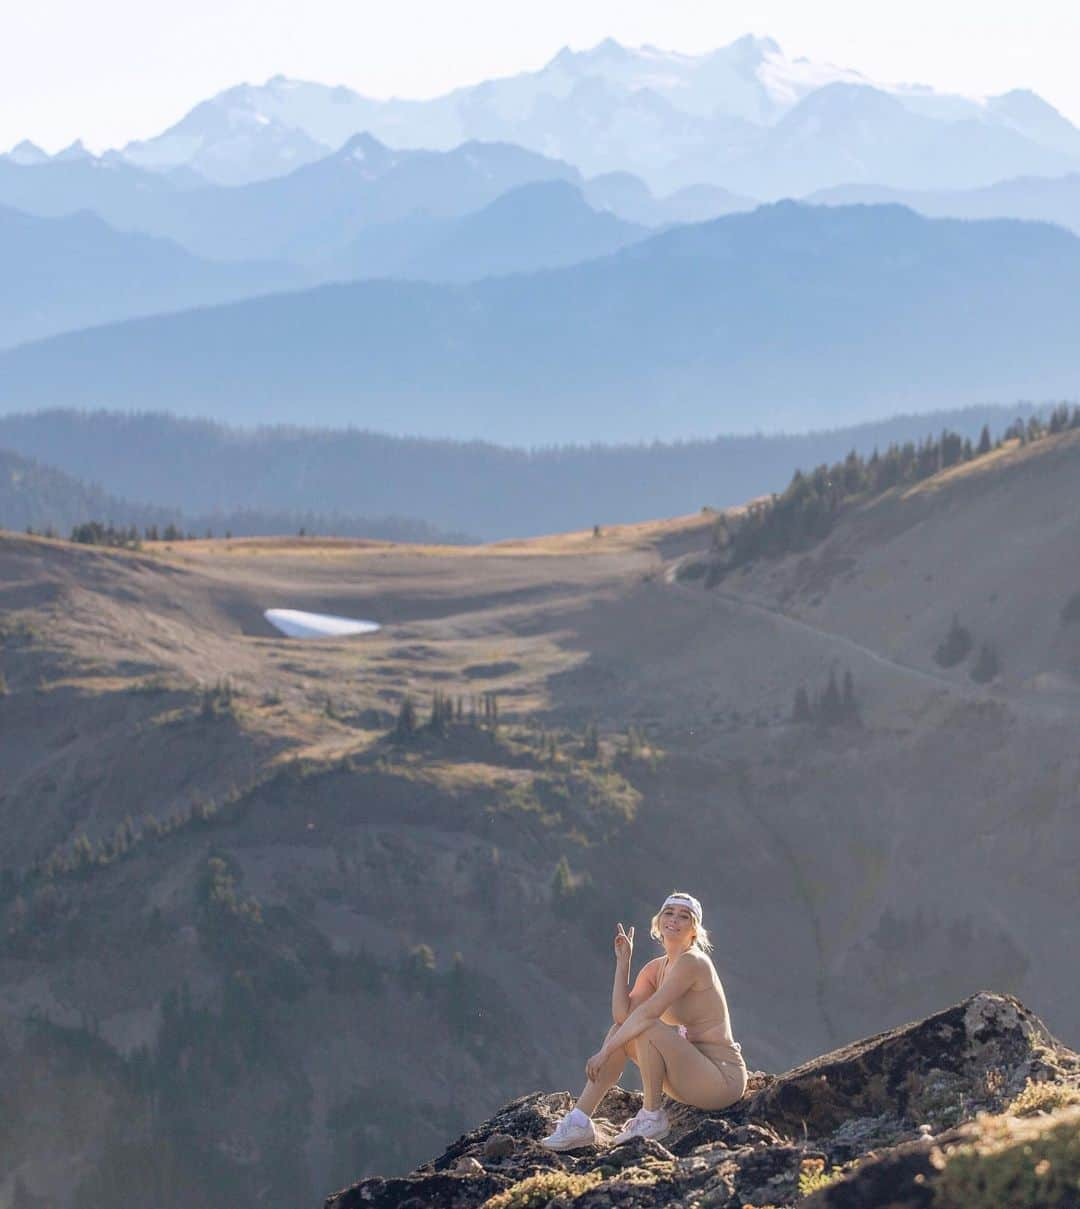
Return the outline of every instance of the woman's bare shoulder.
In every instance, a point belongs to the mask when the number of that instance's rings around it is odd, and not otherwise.
[[[680,954],[675,963],[682,967],[698,971],[706,971],[715,972],[715,968],[710,958],[703,951],[691,948]]]

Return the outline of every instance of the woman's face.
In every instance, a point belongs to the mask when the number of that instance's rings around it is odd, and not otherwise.
[[[676,905],[668,905],[661,910],[659,924],[661,933],[666,945],[669,942],[677,948],[688,948],[693,941],[696,931],[694,917],[688,908]]]

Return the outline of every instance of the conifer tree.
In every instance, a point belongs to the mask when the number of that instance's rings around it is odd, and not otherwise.
[[[416,709],[411,697],[407,695],[401,701],[395,727],[395,735],[401,739],[409,739],[417,732],[418,724]]]
[[[453,703],[448,695],[436,690],[433,695],[428,723],[428,729],[433,733],[445,735],[453,721]]]
[[[821,721],[827,725],[831,725],[841,720],[843,716],[843,704],[840,690],[836,677],[835,669],[831,669],[827,685],[820,699],[818,712]]]
[[[942,667],[947,668],[955,666],[965,659],[973,647],[973,639],[969,630],[960,623],[958,615],[954,612],[949,632],[935,650],[933,659]]]
[[[599,754],[599,736],[598,729],[595,723],[591,722],[584,728],[582,743],[582,754],[585,759],[596,759]]]
[[[971,678],[978,683],[984,684],[989,683],[1000,674],[1000,662],[995,648],[992,644],[985,642],[980,645],[979,652],[971,671]]]
[[[845,720],[851,721],[857,718],[857,707],[855,697],[853,677],[850,669],[846,669],[843,677],[842,690],[842,714]]]
[[[449,1022],[456,1035],[459,1042],[463,1039],[470,1016],[471,999],[468,986],[468,975],[461,952],[455,952],[452,959],[451,966],[445,977],[447,1012]]]
[[[573,892],[573,880],[567,857],[562,855],[556,865],[552,879],[552,893],[556,900],[563,900],[571,896]]]

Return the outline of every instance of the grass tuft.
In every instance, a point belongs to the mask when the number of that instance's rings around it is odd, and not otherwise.
[[[560,1171],[547,1171],[531,1176],[488,1199],[481,1209],[541,1209],[555,1198],[573,1199],[596,1187],[602,1180],[601,1173],[572,1174]]]
[[[982,1121],[982,1135],[977,1141],[959,1148],[943,1161],[943,1169],[935,1182],[934,1209],[1002,1209],[1006,1206],[1023,1206],[1027,1209],[1072,1209],[1080,1203],[1080,1108],[1071,1108],[1051,1117],[1042,1116],[1020,1121],[993,1117]]]
[[[1052,1082],[1036,1082],[1029,1078],[1024,1088],[1009,1104],[1004,1111],[1008,1115],[1024,1117],[1037,1115],[1073,1105],[1080,1104],[1080,1089]]]

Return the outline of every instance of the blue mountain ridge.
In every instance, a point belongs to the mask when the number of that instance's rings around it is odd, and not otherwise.
[[[1006,221],[975,223],[926,219],[900,207],[818,207],[781,203],[699,225],[676,228],[601,259],[559,270],[453,285],[376,281],[326,287],[89,330],[14,349],[0,357],[0,408],[7,412],[41,406],[158,407],[235,422],[350,424],[396,433],[493,439],[517,444],[681,438],[724,431],[797,430],[857,422],[905,410],[1075,394],[1080,358],[1074,335],[1080,315],[1080,240],[1054,226]]]

